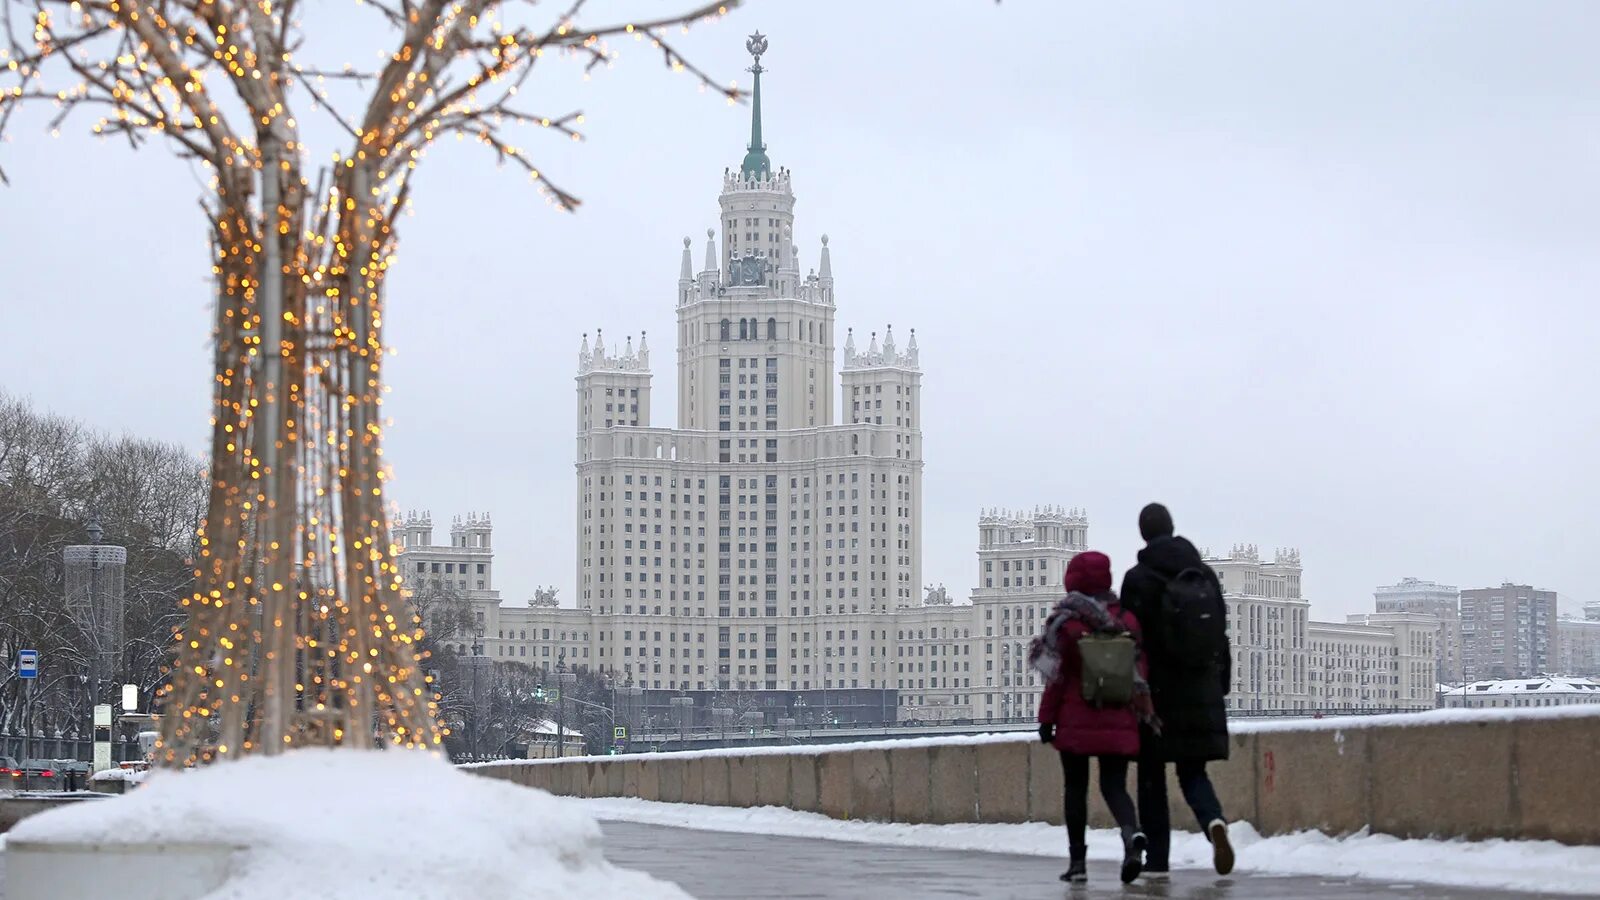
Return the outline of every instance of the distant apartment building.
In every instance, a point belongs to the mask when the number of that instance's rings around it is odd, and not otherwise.
[[[1440,623],[1440,633],[1436,642],[1438,661],[1436,677],[1440,683],[1457,684],[1463,680],[1461,649],[1460,593],[1457,587],[1408,577],[1395,584],[1376,588],[1374,592],[1375,606],[1377,614],[1412,613],[1436,616]]]
[[[1600,676],[1600,620],[1559,618],[1556,625],[1556,652],[1553,673],[1568,676]]]
[[[1207,561],[1219,575],[1229,612],[1229,630],[1233,656],[1233,684],[1228,707],[1239,712],[1394,710],[1425,710],[1435,707],[1440,618],[1433,614],[1400,610],[1350,618],[1345,624],[1310,620],[1310,603],[1301,593],[1301,557],[1297,550],[1278,550],[1265,561],[1255,545],[1237,545],[1225,556],[1208,556]]]
[[[1402,711],[1433,709],[1437,702],[1437,646],[1440,624],[1438,617],[1422,613],[1399,612],[1349,616],[1345,623],[1310,622],[1307,638],[1310,645],[1309,707],[1321,711],[1391,710]]]
[[[1506,583],[1498,587],[1463,590],[1461,594],[1461,631],[1463,676],[1466,681],[1530,677],[1551,672],[1556,666],[1557,595],[1554,591],[1538,590],[1529,585]]]

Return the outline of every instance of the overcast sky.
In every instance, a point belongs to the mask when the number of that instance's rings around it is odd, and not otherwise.
[[[924,576],[964,598],[975,583],[976,518],[981,507],[1086,506],[1092,543],[1124,567],[1137,547],[1136,511],[1151,498],[1169,502],[1181,532],[1219,552],[1236,542],[1299,547],[1316,619],[1371,610],[1371,588],[1411,575],[1469,587],[1527,580],[1577,601],[1600,600],[1593,572],[1594,510],[1600,503],[1600,53],[1600,6],[1588,3],[1103,4],[953,0],[921,3],[758,2],[682,39],[687,54],[723,79],[747,80],[744,35],[768,33],[763,124],[772,162],[793,170],[802,267],[816,265],[819,235],[830,235],[841,328],[917,330],[924,373]],[[425,161],[390,284],[389,447],[402,506],[432,509],[440,540],[453,513],[493,513],[501,593],[513,605],[550,583],[574,600],[574,371],[582,332],[653,334],[656,426],[675,423],[674,298],[681,240],[716,224],[721,171],[743,158],[749,114],[663,70],[649,48],[624,41],[618,65],[585,82],[575,67],[550,66],[528,96],[535,108],[587,111],[585,144],[530,133],[521,144],[585,205],[575,216],[553,212],[525,180],[468,145],[444,147]],[[0,153],[14,185],[0,192],[0,387],[103,428],[204,447],[208,398],[208,271],[196,173],[158,145],[137,153],[86,137],[88,119],[50,140],[40,112],[24,118]],[[390,40],[356,11],[327,52],[365,60]]]

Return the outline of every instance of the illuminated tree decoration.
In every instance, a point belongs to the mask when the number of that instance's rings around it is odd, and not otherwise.
[[[557,208],[571,209],[578,201],[552,183],[506,135],[511,126],[547,127],[578,140],[582,115],[542,116],[519,107],[519,90],[545,56],[574,58],[590,70],[617,57],[608,41],[630,36],[662,53],[665,63],[735,102],[743,92],[717,85],[665,43],[664,32],[724,15],[738,0],[728,0],[646,22],[589,27],[577,24],[587,2],[576,0],[550,22],[531,24],[539,10],[532,0],[358,0],[357,7],[383,23],[372,32],[395,45],[375,71],[303,64],[305,39],[331,30],[305,27],[295,0],[2,0],[6,44],[0,47],[0,135],[24,103],[54,103],[53,131],[79,109],[101,113],[92,130],[140,144],[155,134],[203,164],[212,176],[203,206],[209,221],[216,290],[211,485],[186,623],[176,635],[175,666],[163,697],[162,763],[184,765],[307,745],[437,747],[443,738],[418,646],[423,631],[405,596],[388,529],[381,443],[383,286],[396,249],[395,219],[406,207],[410,179],[426,149],[446,134],[473,138],[525,171]],[[299,102],[328,117],[350,142],[312,182],[295,108]]]

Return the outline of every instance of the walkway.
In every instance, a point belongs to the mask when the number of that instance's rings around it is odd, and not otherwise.
[[[678,884],[701,900],[747,900],[753,898],[924,900],[931,898],[982,897],[997,900],[1135,898],[1169,898],[1173,900],[1345,900],[1349,898],[1406,898],[1410,900],[1490,900],[1494,898],[1533,898],[1541,895],[1325,878],[1248,875],[1222,878],[1201,870],[1178,870],[1166,886],[1138,882],[1125,888],[1118,883],[1115,863],[1091,861],[1089,887],[1069,888],[1057,880],[1065,862],[1041,857],[911,848],[751,834],[715,832],[618,822],[603,822],[606,854],[614,864],[643,871]]]

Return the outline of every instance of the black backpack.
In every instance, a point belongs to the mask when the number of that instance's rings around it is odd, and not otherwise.
[[[1219,596],[1210,577],[1200,568],[1190,567],[1165,580],[1159,603],[1163,625],[1162,636],[1167,656],[1181,667],[1195,669],[1208,668],[1216,664],[1218,656],[1226,645],[1226,609],[1223,598]]]

